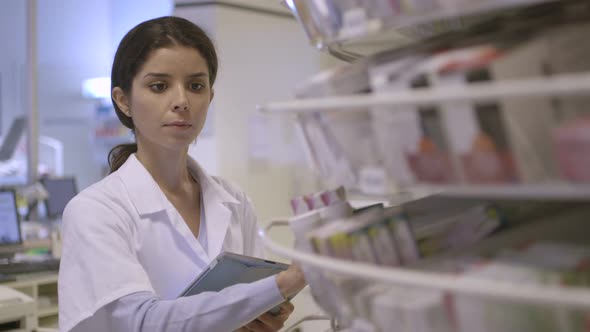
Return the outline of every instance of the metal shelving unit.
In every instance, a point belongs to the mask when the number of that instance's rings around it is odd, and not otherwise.
[[[347,28],[332,36],[324,36],[318,33],[316,25],[305,9],[297,8],[297,1],[284,1],[294,13],[307,32],[313,46],[321,50],[325,50],[334,56],[346,61],[350,61],[388,51],[396,51],[399,55],[445,47],[450,43],[459,43],[465,46],[485,40],[510,38],[514,34],[523,35],[534,31],[544,24],[583,18],[584,10],[577,11],[578,6],[587,7],[583,0],[501,0],[459,1],[439,4],[434,7],[399,13],[386,21],[364,18],[358,15]],[[499,21],[501,28],[492,26]]]
[[[526,36],[541,35],[547,28],[569,23],[588,22],[590,18],[590,2],[577,0],[484,0],[465,2],[463,6],[441,6],[433,10],[400,15],[389,21],[378,22],[359,19],[354,26],[334,37],[321,36],[308,27],[310,17],[298,12],[294,1],[287,1],[306,29],[313,45],[341,59],[353,61],[388,50],[390,59],[416,54],[425,55],[437,50],[458,48],[507,39],[513,40],[515,35]],[[427,289],[520,303],[548,305],[563,308],[590,310],[590,289],[581,287],[550,286],[521,282],[509,282],[430,271],[428,259],[413,266],[385,267],[322,256],[284,247],[270,239],[269,232],[275,227],[288,225],[288,220],[276,220],[258,233],[267,248],[280,256],[299,262],[310,269],[326,275],[367,280],[371,282]],[[387,92],[304,99],[270,103],[258,106],[259,111],[266,114],[295,116],[311,114],[350,112],[392,112],[409,109],[395,106],[422,106],[458,102],[474,103],[513,99],[579,96],[587,96],[590,91],[590,71],[533,78],[421,89],[401,89],[394,92]],[[449,198],[495,201],[573,203],[590,201],[590,184],[575,184],[556,180],[551,182],[483,185],[464,184],[442,185],[419,184],[398,185],[396,193],[367,194],[356,191],[347,193],[350,201],[384,203],[395,205],[435,194]],[[500,249],[520,244],[524,240],[543,240],[590,244],[588,219],[590,210],[581,204],[574,208],[567,208],[507,229],[467,249],[469,253],[492,253]],[[449,252],[445,257],[453,257],[457,252]]]
[[[271,114],[278,113],[312,113],[326,111],[334,112],[355,111],[364,111],[367,107],[384,106],[415,105],[427,105],[439,103],[462,101],[477,102],[499,99],[530,98],[534,97],[583,95],[590,92],[590,73],[576,73],[578,74],[558,75],[547,78],[524,79],[490,83],[476,83],[465,86],[453,86],[442,88],[433,88],[361,95],[328,97],[324,98],[306,99],[271,103],[257,107],[262,112]],[[391,108],[386,111],[395,111],[395,108]]]
[[[270,238],[269,233],[275,228],[286,226],[288,221],[276,220],[269,224],[265,230],[260,230],[259,235],[268,249],[281,256],[321,270],[325,273],[331,273],[391,284],[440,290],[527,303],[548,304],[574,308],[590,308],[590,289],[586,288],[542,286],[486,280],[472,277],[462,277],[450,274],[430,272],[406,267],[393,268],[389,267],[381,267],[364,263],[354,262],[301,252],[281,245]],[[508,232],[490,240],[489,243],[483,243],[478,247],[472,248],[472,253],[484,249],[489,252],[493,248],[501,248],[505,246],[529,239],[562,240],[579,239],[579,233],[590,231],[590,225],[587,221],[589,210],[583,208],[558,215],[552,215],[520,228]]]

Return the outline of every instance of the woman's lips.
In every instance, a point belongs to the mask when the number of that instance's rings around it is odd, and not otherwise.
[[[189,123],[179,122],[173,122],[175,123],[170,123],[165,125],[165,126],[178,127],[189,127],[193,126]]]

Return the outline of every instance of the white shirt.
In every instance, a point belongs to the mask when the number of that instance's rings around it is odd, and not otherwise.
[[[263,257],[263,249],[257,238],[257,226],[252,207],[245,195],[221,179],[208,176],[195,161],[189,158],[189,168],[200,184],[207,228],[205,227],[207,248],[203,248],[179,214],[135,155],[131,155],[120,169],[81,192],[66,207],[63,218],[63,248],[59,277],[59,315],[61,331],[68,331],[81,322],[97,313],[100,309],[118,299],[134,293],[149,292],[156,295],[161,301],[169,300],[190,305],[190,314],[199,318],[203,327],[239,327],[283,301],[273,276],[255,284],[230,287],[219,293],[206,293],[179,300],[175,300],[185,287],[222,251],[227,251]],[[91,331],[108,331],[106,326],[92,326]]]

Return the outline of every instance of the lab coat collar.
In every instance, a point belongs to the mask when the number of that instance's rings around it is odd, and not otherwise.
[[[188,159],[188,168],[193,174],[197,176],[201,189],[204,198],[215,197],[215,201],[219,203],[231,203],[236,204],[241,203],[232,195],[217,181],[203,170],[199,164],[195,160],[189,156]],[[210,194],[211,195],[207,195],[206,192]]]
[[[136,157],[133,153],[118,171],[122,180],[127,188],[129,196],[139,215],[149,214],[165,210],[169,207],[169,202],[151,175]],[[198,163],[189,156],[188,159],[188,167],[198,179],[203,197],[204,205],[212,204],[216,205],[226,203],[239,203],[239,201],[229,193],[199,166]],[[206,210],[208,220],[209,215]]]

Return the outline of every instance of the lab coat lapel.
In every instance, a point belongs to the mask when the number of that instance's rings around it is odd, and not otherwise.
[[[232,217],[232,211],[221,201],[214,191],[213,193],[205,193],[204,197],[205,219],[207,224],[206,233],[207,231],[208,246],[207,251],[211,259],[217,256],[221,251]]]
[[[222,250],[229,227],[230,227],[233,215],[232,211],[226,204],[239,204],[239,201],[224,189],[214,178],[210,176],[191,158],[188,159],[189,167],[193,172],[197,174],[201,188],[203,200],[203,204],[202,208],[204,208],[208,245],[207,250],[208,256],[212,259],[218,255]]]
[[[182,236],[186,242],[200,259],[207,264],[210,262],[209,257],[201,245],[195,238],[192,232],[180,214],[176,211],[174,207],[170,204],[167,210],[168,215],[170,219],[171,224],[175,227],[178,233],[182,235]]]

